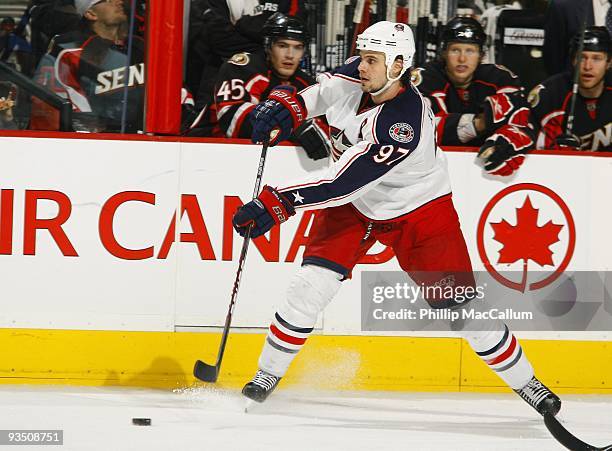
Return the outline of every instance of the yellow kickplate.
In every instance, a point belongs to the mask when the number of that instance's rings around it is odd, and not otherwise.
[[[166,388],[184,388],[196,384],[192,371],[195,360],[200,359],[212,364],[216,357],[220,333],[191,333],[2,329],[0,333],[0,384],[55,384],[136,386]],[[439,338],[328,336],[311,336],[284,379],[283,386],[355,390],[431,391],[504,391],[503,384],[471,350],[467,343],[457,338]],[[536,369],[536,374],[551,387],[578,393],[612,392],[612,342],[522,340],[523,348]],[[218,386],[238,388],[251,378],[257,368],[257,359],[266,334],[230,334]]]

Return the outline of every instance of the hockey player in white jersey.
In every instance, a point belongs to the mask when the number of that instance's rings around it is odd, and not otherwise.
[[[474,280],[469,256],[453,204],[444,154],[436,145],[433,114],[421,95],[403,75],[412,64],[415,47],[411,30],[406,24],[379,21],[356,38],[359,54],[337,70],[320,76],[318,83],[298,93],[285,86],[278,87],[253,112],[253,142],[260,142],[272,135],[271,145],[285,139],[307,118],[325,115],[332,130],[335,160],[324,176],[289,183],[276,188],[265,186],[258,198],[240,207],[233,219],[234,228],[243,236],[251,225],[254,238],[287,220],[299,209],[324,209],[316,215],[304,253],[302,265],[290,282],[285,301],[276,311],[259,359],[259,371],[243,389],[245,397],[261,402],[273,391],[313,329],[318,315],[333,298],[358,261],[376,241],[392,247],[401,267],[416,283],[428,286],[454,279],[455,286],[474,286]],[[557,414],[561,400],[535,378],[533,369],[516,338],[502,321],[471,320],[459,332],[483,360],[511,387],[540,413]],[[438,299],[426,299],[433,308],[463,308],[459,303]]]

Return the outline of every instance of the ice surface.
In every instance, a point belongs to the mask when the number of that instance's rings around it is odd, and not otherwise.
[[[538,451],[563,449],[549,434],[539,416],[525,403],[514,395],[455,393],[322,392],[287,389],[275,392],[265,404],[257,404],[244,414],[245,401],[237,390],[224,390],[209,386],[170,391],[142,389],[76,387],[0,386],[0,429],[64,429],[63,447],[38,447],[19,446],[19,450],[55,449],[81,451],[106,451],[275,450],[413,450],[492,451],[523,450]],[[567,427],[581,438],[600,446],[612,443],[612,396],[592,395],[566,395],[561,413]],[[133,426],[132,417],[152,418],[152,426]]]

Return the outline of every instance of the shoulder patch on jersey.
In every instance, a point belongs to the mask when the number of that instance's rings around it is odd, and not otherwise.
[[[421,72],[425,69],[420,67],[412,70],[410,76],[410,80],[413,85],[418,87],[422,82],[423,78]]]
[[[503,65],[497,64],[494,65],[499,69],[507,72],[511,77],[515,79],[519,77],[516,75],[509,69]]]
[[[399,122],[392,125],[389,130],[389,134],[391,138],[398,142],[403,143],[407,143],[411,142],[414,138],[414,130],[410,124],[403,122]]]
[[[229,63],[240,66],[244,66],[248,64],[250,60],[249,55],[248,53],[244,52],[233,55],[231,59],[228,60]]]
[[[444,73],[439,64],[433,63],[426,63],[425,65],[415,68],[411,73],[412,85],[417,87],[420,92],[427,96],[436,91],[442,91],[447,83],[448,82]]]
[[[540,84],[534,87],[530,92],[527,100],[531,107],[534,108],[539,104],[540,100],[540,92],[543,88],[544,90],[544,85]]]
[[[350,57],[344,62],[345,65],[348,64],[352,63],[354,61],[358,58],[359,58],[359,55],[355,55]]]
[[[419,145],[422,131],[423,111],[424,106],[422,98],[417,89],[412,86],[408,86],[405,90],[393,99],[384,103],[380,109],[380,113],[375,116],[374,120],[375,124],[373,132],[374,142],[382,144],[388,144],[414,150]]]

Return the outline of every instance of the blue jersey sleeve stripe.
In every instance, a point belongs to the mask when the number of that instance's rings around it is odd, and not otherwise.
[[[295,205],[295,208],[300,208],[316,206],[343,199],[359,191],[383,176],[409,155],[413,150],[386,145],[368,145],[367,151],[358,154],[332,181],[321,181],[316,184],[299,188],[299,194],[303,200],[299,205]],[[384,147],[388,147],[385,153],[387,157],[378,162],[374,159],[383,154],[379,151]],[[284,188],[281,192],[286,193],[298,191],[295,187],[291,189]]]
[[[317,186],[323,183],[328,183],[333,181],[339,177],[353,162],[355,159],[368,152],[372,144],[368,144],[366,148],[362,151],[356,154],[340,169],[335,177],[331,179],[322,179],[314,182],[310,182],[305,184],[291,186],[282,189],[283,193],[291,190],[307,188],[308,187]]]
[[[302,205],[301,204],[294,207],[297,210],[304,208],[309,208],[316,207],[327,204],[333,202],[337,202],[342,200],[350,196],[358,191],[364,187],[362,186],[356,190],[337,197],[333,197],[314,203],[310,203]]]

